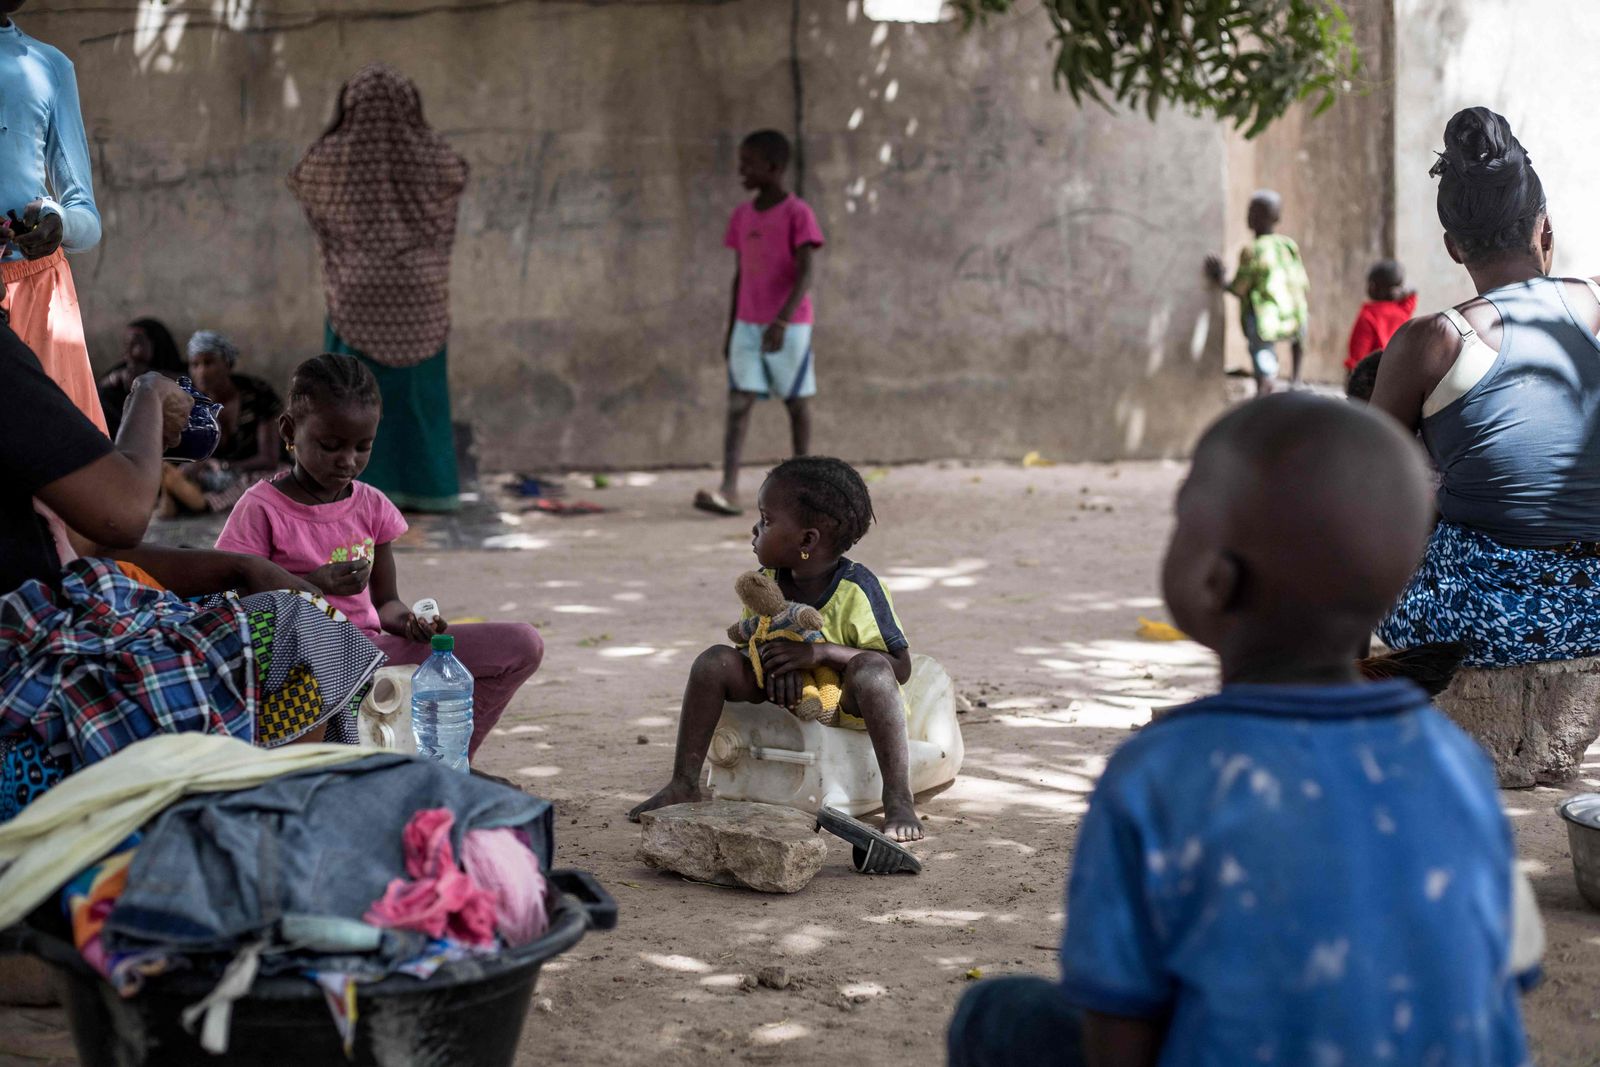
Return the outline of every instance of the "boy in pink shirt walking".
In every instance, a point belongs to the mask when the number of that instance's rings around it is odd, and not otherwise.
[[[794,455],[808,454],[811,434],[810,398],[816,394],[816,384],[811,339],[814,316],[809,291],[815,250],[825,241],[810,205],[786,190],[783,182],[791,151],[787,137],[775,130],[760,130],[746,137],[739,148],[738,171],[744,187],[757,195],[734,210],[723,242],[738,256],[725,350],[730,390],[724,452],[724,477],[719,491],[702,490],[695,497],[695,507],[721,515],[740,515],[737,485],[741,456],[755,400],[777,396],[784,401],[790,420]]]

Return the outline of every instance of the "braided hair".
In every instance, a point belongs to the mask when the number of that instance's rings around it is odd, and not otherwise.
[[[1445,128],[1445,148],[1429,172],[1440,180],[1437,198],[1438,218],[1464,259],[1469,262],[1504,253],[1529,249],[1536,224],[1546,211],[1546,200],[1541,181],[1531,165],[1531,158],[1512,132],[1507,119],[1482,106],[1457,111]]]
[[[768,481],[780,482],[789,488],[803,520],[829,535],[833,549],[842,554],[864,538],[876,518],[866,483],[852,466],[837,458],[814,456],[799,456],[778,464],[768,475]]]
[[[324,353],[298,364],[292,376],[288,402],[289,412],[297,419],[319,404],[381,406],[381,396],[377,382],[371,372],[359,359],[345,354]]]

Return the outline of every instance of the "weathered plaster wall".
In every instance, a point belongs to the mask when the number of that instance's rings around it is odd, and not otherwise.
[[[74,264],[97,363],[115,359],[121,322],[152,313],[182,332],[209,325],[237,335],[254,369],[276,378],[321,343],[322,300],[314,245],[281,177],[323,126],[339,82],[367,60],[390,61],[419,81],[430,118],[473,164],[456,253],[452,377],[458,417],[472,421],[491,465],[617,465],[709,462],[719,454],[724,373],[720,348],[732,260],[719,244],[727,213],[741,196],[731,165],[738,136],[759,125],[792,126],[790,5],[784,0],[599,3],[513,2],[416,15],[423,0],[358,0],[316,5],[196,0],[90,7],[38,2],[21,18],[25,29],[62,47],[77,63],[107,239]],[[1050,88],[1042,21],[1022,16],[967,35],[955,27],[871,23],[851,2],[801,0],[799,43],[808,160],[807,191],[830,238],[818,281],[819,445],[859,459],[1015,455],[1029,449],[1077,459],[1180,452],[1219,403],[1220,323],[1191,263],[1223,240],[1224,135],[1213,125],[1174,116],[1157,122],[1076,108]],[[777,455],[786,439],[780,411],[770,405],[754,426],[757,456]]]
[[[1592,136],[1593,57],[1600,52],[1600,19],[1593,5],[1556,0],[1395,0],[1399,110],[1395,130],[1396,229],[1399,251],[1421,296],[1421,311],[1434,311],[1469,298],[1474,291],[1465,270],[1452,262],[1444,249],[1436,211],[1436,183],[1427,173],[1443,143],[1443,130],[1450,116],[1462,107],[1485,105],[1505,115],[1530,154],[1546,190],[1556,237],[1556,272],[1600,275],[1600,199],[1592,193],[1600,152]]]

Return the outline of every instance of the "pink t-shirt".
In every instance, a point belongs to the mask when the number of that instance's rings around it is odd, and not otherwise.
[[[375,546],[392,542],[409,528],[399,510],[380,490],[361,482],[354,482],[350,497],[335,503],[311,506],[294,501],[268,481],[253,485],[236,504],[215,544],[219,550],[264,557],[294,574],[305,575],[327,564],[374,556]],[[368,634],[380,632],[379,618],[369,590],[357,596],[327,597],[328,601],[345,613],[354,625]]]
[[[758,211],[749,200],[739,205],[732,214],[723,243],[738,253],[739,271],[739,292],[736,313],[737,320],[765,326],[776,319],[793,290],[798,271],[795,252],[804,245],[823,246],[824,239],[812,209],[797,196],[790,194],[783,201],[764,211]],[[790,322],[804,324],[813,323],[812,301],[808,292],[792,316]]]

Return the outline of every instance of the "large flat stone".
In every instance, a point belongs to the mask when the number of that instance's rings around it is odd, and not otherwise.
[[[1482,744],[1493,757],[1502,788],[1521,788],[1562,783],[1576,776],[1586,750],[1600,735],[1600,657],[1493,669],[1462,668],[1448,689],[1434,700],[1437,706]]]
[[[696,880],[775,893],[793,893],[805,887],[821,868],[828,850],[826,839],[815,832],[815,816],[795,809],[760,803],[732,801],[709,801],[665,807],[642,815],[641,859],[653,868],[671,871]]]

